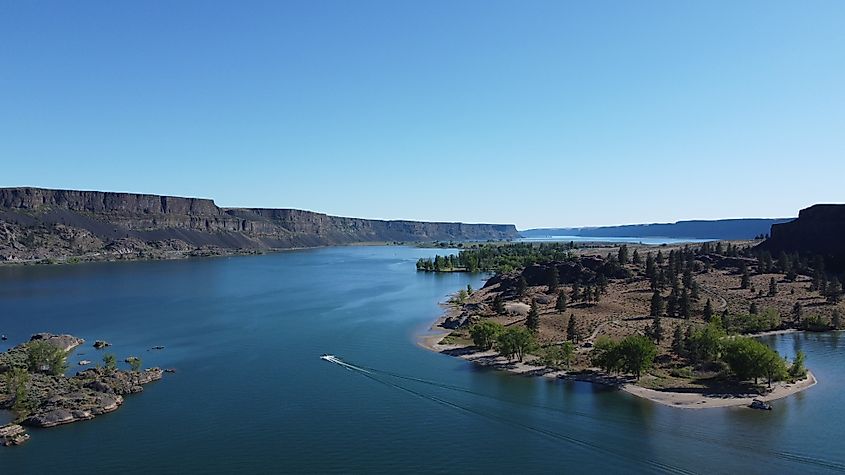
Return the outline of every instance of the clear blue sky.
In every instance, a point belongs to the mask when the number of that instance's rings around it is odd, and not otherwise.
[[[91,189],[211,197],[221,206],[295,207],[345,216],[516,223],[519,227],[615,224],[698,218],[790,216],[813,202],[845,202],[845,1],[699,1],[327,1],[32,1],[0,2],[0,185]]]

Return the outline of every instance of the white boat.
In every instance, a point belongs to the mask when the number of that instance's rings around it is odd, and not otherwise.
[[[332,361],[335,359],[334,355],[326,354],[324,354],[320,356],[320,360],[321,359],[328,361]]]

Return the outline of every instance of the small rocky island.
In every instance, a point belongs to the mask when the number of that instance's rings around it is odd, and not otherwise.
[[[16,418],[14,422],[0,427],[0,445],[7,446],[20,444],[30,439],[23,426],[30,426],[46,428],[91,419],[99,415],[114,411],[122,404],[124,395],[141,392],[144,385],[162,378],[163,371],[159,368],[140,369],[140,359],[135,359],[130,371],[118,370],[114,355],[105,355],[102,366],[86,369],[69,377],[64,374],[67,369],[66,356],[72,350],[85,342],[81,339],[70,335],[59,335],[41,333],[32,336],[29,342],[17,346],[0,354],[0,409],[11,410]]]

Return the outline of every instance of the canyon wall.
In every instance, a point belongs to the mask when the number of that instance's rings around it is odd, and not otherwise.
[[[181,252],[193,248],[207,247],[234,250],[261,250],[348,244],[357,242],[503,240],[517,238],[518,234],[513,225],[374,220],[340,217],[296,209],[238,208],[219,208],[211,199],[189,198],[141,194],[30,188],[0,188],[0,258],[7,260],[23,260],[120,250],[130,252],[152,250]]]

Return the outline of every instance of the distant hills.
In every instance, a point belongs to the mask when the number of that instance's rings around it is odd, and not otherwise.
[[[144,194],[29,188],[0,188],[0,261],[35,261],[47,259],[66,259],[80,256],[87,260],[177,257],[181,255],[206,254],[324,246],[366,242],[425,241],[507,240],[519,237],[515,226],[506,224],[474,224],[393,220],[379,220],[339,217],[304,210],[256,208],[219,208],[213,200]]]
[[[565,228],[549,228],[531,229],[520,231],[520,236],[528,238],[538,238],[554,236],[607,237],[627,237],[631,238],[642,237],[654,237],[732,240],[752,239],[757,236],[769,234],[773,225],[789,222],[796,218],[763,219],[759,218],[744,218],[742,219],[707,220],[693,220],[670,223],[639,224],[601,227]]]

